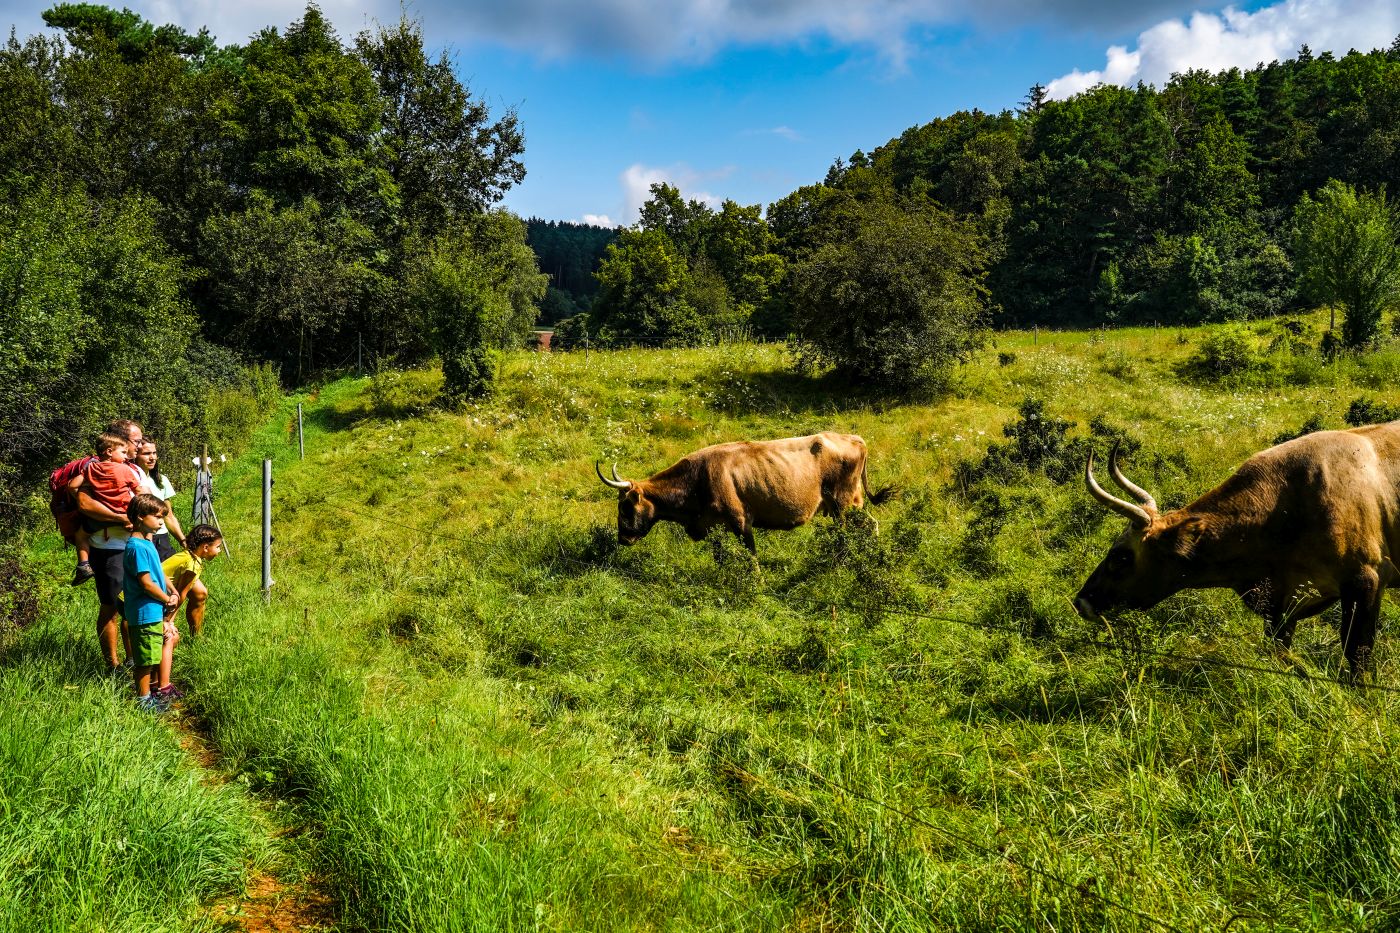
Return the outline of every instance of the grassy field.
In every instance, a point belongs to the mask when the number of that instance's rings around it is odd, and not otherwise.
[[[141,718],[116,690],[97,682],[90,593],[54,592],[46,620],[7,636],[0,664],[0,930],[46,911],[51,929],[200,929],[220,926],[206,906],[263,868],[309,878],[333,899],[343,930],[1364,930],[1400,925],[1399,674],[1388,607],[1372,689],[1342,686],[1333,616],[1303,624],[1291,659],[1279,656],[1232,593],[1196,592],[1098,627],[1077,618],[1068,601],[1123,523],[1094,506],[1078,477],[1086,444],[1129,443],[1128,475],[1174,507],[1221,481],[1244,457],[1315,419],[1337,428],[1353,399],[1400,403],[1400,351],[1329,363],[1295,348],[1276,324],[1243,334],[1252,365],[1212,382],[1188,365],[1214,337],[1202,331],[1000,334],[939,393],[899,405],[791,374],[781,346],[509,356],[496,397],[460,414],[433,412],[433,371],[342,380],[296,398],[217,479],[216,501],[233,553],[211,569],[208,636],[177,657],[177,677],[190,687],[183,719],[198,723],[219,756],[212,774],[181,757],[175,727]],[[792,533],[759,532],[760,572],[728,536],[695,543],[665,524],[632,549],[615,545],[615,495],[592,475],[595,458],[639,478],[708,443],[828,430],[859,432],[870,446],[873,484],[901,483],[905,495],[842,530],[823,520]],[[259,459],[275,458],[275,588],[267,605],[258,590]],[[57,580],[65,560],[46,539],[35,546],[35,564]],[[294,404],[306,405],[307,459],[296,459]]]

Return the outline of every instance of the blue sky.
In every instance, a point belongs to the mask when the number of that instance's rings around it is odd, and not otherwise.
[[[960,109],[1013,109],[1035,82],[1062,97],[1100,81],[1161,83],[1173,72],[1193,67],[1216,69],[1288,57],[1304,42],[1316,52],[1387,47],[1400,31],[1400,3],[1392,0],[1258,0],[1232,5],[1164,0],[1119,3],[1090,0],[672,0],[515,0],[509,3],[418,0],[406,12],[419,20],[430,48],[449,50],[463,80],[496,110],[517,109],[526,135],[526,181],[507,196],[506,207],[524,216],[630,225],[650,183],[666,179],[692,198],[766,205],[801,185],[819,181],[834,158],[872,149],[911,126]],[[304,2],[253,0],[235,5],[206,0],[127,0],[131,8],[154,22],[209,28],[223,42],[240,42],[264,25],[284,26],[301,16]],[[398,0],[323,0],[321,7],[346,40],[374,23],[395,21],[401,10]],[[22,36],[43,29],[40,13],[48,4],[0,0],[0,12]]]

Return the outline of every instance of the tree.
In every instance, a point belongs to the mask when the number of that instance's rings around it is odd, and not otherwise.
[[[230,116],[237,142],[230,153],[227,177],[238,187],[263,189],[283,207],[292,206],[311,195],[329,212],[345,207],[361,222],[377,229],[398,206],[398,189],[386,167],[384,121],[386,107],[370,69],[342,46],[332,27],[315,5],[308,5],[301,21],[292,24],[283,35],[268,27],[247,45]]]
[[[300,382],[314,370],[316,347],[329,342],[359,305],[371,271],[358,260],[370,232],[343,211],[328,212],[312,197],[292,207],[279,207],[266,195],[255,191],[246,211],[211,218],[203,227],[201,240],[208,271],[208,318],[215,337],[282,365],[286,374]]]
[[[689,269],[685,258],[663,229],[624,230],[610,246],[597,274],[601,289],[588,317],[600,345],[692,346],[701,343],[711,337],[706,323],[686,295],[689,284]]]
[[[491,391],[495,350],[520,345],[534,322],[537,301],[543,296],[548,278],[537,271],[534,256],[525,242],[524,223],[504,211],[492,211],[438,237],[425,249],[416,252],[409,268],[408,292],[411,304],[418,309],[431,344],[441,357],[444,379],[442,402],[450,408]]]
[[[356,40],[356,52],[372,73],[384,103],[383,157],[402,200],[402,218],[417,229],[436,230],[453,220],[480,213],[499,201],[509,188],[523,180],[526,171],[521,160],[525,142],[513,109],[492,123],[486,103],[472,97],[458,79],[446,54],[431,62],[426,55],[420,25],[404,17],[394,26],[361,33]]]
[[[112,418],[138,411],[151,431],[171,438],[188,429],[195,415],[183,389],[192,380],[183,358],[196,324],[180,290],[187,273],[159,237],[154,203],[135,196],[103,206],[75,188],[38,190],[20,202],[0,206],[0,348],[0,383],[6,387],[0,402],[0,499],[21,499],[9,485],[35,482],[59,454],[85,447],[98,427]]]
[[[90,51],[96,46],[112,43],[127,63],[137,62],[150,55],[167,52],[182,56],[204,58],[217,53],[217,46],[205,28],[193,36],[174,25],[155,26],[128,9],[118,11],[102,5],[85,3],[60,3],[42,13],[46,25],[63,29],[70,43],[79,50]]]
[[[931,204],[915,204],[906,209],[886,198],[860,204],[854,215],[854,228],[831,229],[825,241],[793,269],[793,301],[804,312],[794,321],[797,353],[803,363],[833,366],[842,375],[887,390],[902,390],[939,376],[978,345],[985,315],[983,282],[985,263],[982,241],[972,225]]]
[[[687,260],[695,258],[702,249],[703,232],[713,213],[707,205],[697,200],[685,201],[677,188],[662,181],[650,185],[651,198],[641,207],[638,228],[644,231],[658,231],[665,234]]]
[[[1294,211],[1294,244],[1300,291],[1317,304],[1341,304],[1345,310],[1342,343],[1351,349],[1373,344],[1379,335],[1382,312],[1400,301],[1400,211],[1387,197],[1383,188],[1374,192],[1358,191],[1350,185],[1331,179],[1313,195],[1304,195]],[[1335,334],[1335,310],[1331,327]]]

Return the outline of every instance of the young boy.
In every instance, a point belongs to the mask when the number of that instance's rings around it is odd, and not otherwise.
[[[110,521],[100,521],[84,514],[74,537],[78,560],[72,585],[79,585],[94,576],[89,557],[89,544],[93,534],[111,527],[126,527],[127,508],[135,495],[141,491],[140,476],[127,464],[131,446],[129,438],[109,432],[99,436],[96,447],[97,458],[89,463],[69,484],[69,493],[75,497],[79,488],[83,489],[96,503],[110,512]]]
[[[124,610],[130,633],[133,673],[139,706],[145,711],[165,712],[170,700],[151,694],[151,679],[161,666],[165,651],[165,641],[175,634],[173,621],[166,618],[166,611],[177,606],[178,598],[169,585],[161,566],[158,554],[151,539],[158,528],[165,509],[164,501],[151,494],[142,492],[132,497],[126,513],[133,527],[123,558],[124,580]]]
[[[205,563],[222,553],[222,535],[213,525],[199,524],[187,531],[184,544],[187,550],[174,554],[162,562],[162,569],[178,600],[174,607],[167,610],[165,619],[172,627],[180,604],[186,604],[186,615],[192,636],[198,636],[202,631],[203,617],[207,591],[199,579]],[[178,633],[173,637],[167,632],[159,675],[159,688],[154,693],[168,700],[180,699],[184,694],[170,682],[170,675],[174,648],[180,639]]]

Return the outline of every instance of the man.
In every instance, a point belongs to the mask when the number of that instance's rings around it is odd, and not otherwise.
[[[99,609],[96,626],[100,649],[112,673],[122,673],[125,669],[117,650],[119,642],[123,645],[128,665],[132,656],[126,624],[118,619],[118,606],[125,582],[123,563],[130,527],[127,517],[113,512],[80,488],[76,495],[78,510],[99,522],[119,523],[118,527],[110,528],[105,535],[94,535],[90,547],[90,559],[99,600]],[[129,458],[134,460],[144,437],[141,427],[133,421],[123,419],[110,423],[106,431],[127,437],[129,445]]]

